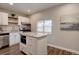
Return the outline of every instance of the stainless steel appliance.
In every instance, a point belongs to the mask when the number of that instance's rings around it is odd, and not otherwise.
[[[9,33],[0,33],[0,48],[3,48],[9,46]]]
[[[26,36],[21,35],[21,43],[25,44],[26,46]]]
[[[31,24],[22,23],[20,27],[20,31],[27,32],[31,32]]]

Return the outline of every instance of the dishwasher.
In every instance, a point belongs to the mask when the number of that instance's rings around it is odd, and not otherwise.
[[[0,33],[0,48],[3,48],[9,46],[9,33]]]

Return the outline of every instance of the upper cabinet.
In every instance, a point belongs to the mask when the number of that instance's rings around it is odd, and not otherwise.
[[[29,24],[30,22],[29,18],[21,16],[18,16],[18,25],[22,25],[20,24],[23,23]]]
[[[2,12],[0,12],[0,25],[9,25],[9,23],[12,24],[10,23],[15,24],[21,25],[22,23],[29,24],[30,22],[29,18],[21,16],[17,16],[16,18],[14,17],[9,16],[8,13]]]
[[[8,25],[8,13],[0,12],[0,25]]]

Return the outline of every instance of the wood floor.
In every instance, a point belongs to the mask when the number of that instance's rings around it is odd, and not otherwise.
[[[64,50],[53,47],[48,46],[48,55],[78,55],[75,53]]]
[[[3,48],[5,49],[0,49],[0,55],[25,55],[20,51],[19,46],[19,44],[16,44],[16,45],[9,47]],[[49,45],[47,49],[48,49],[48,55],[77,55],[74,53],[63,50],[53,47],[49,47]]]

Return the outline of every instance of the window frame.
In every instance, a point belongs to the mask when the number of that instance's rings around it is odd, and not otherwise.
[[[41,20],[37,22],[37,32],[45,32],[45,27],[46,27],[45,23],[46,21],[50,21],[51,23],[50,24],[52,25],[48,26],[50,25],[46,26],[51,28],[50,32],[46,32],[48,33],[51,33],[52,31],[52,26],[53,24],[52,19],[48,19],[50,20]],[[43,29],[42,27],[43,30],[42,31],[38,31],[38,23],[40,23],[40,22],[44,23],[42,25]]]

